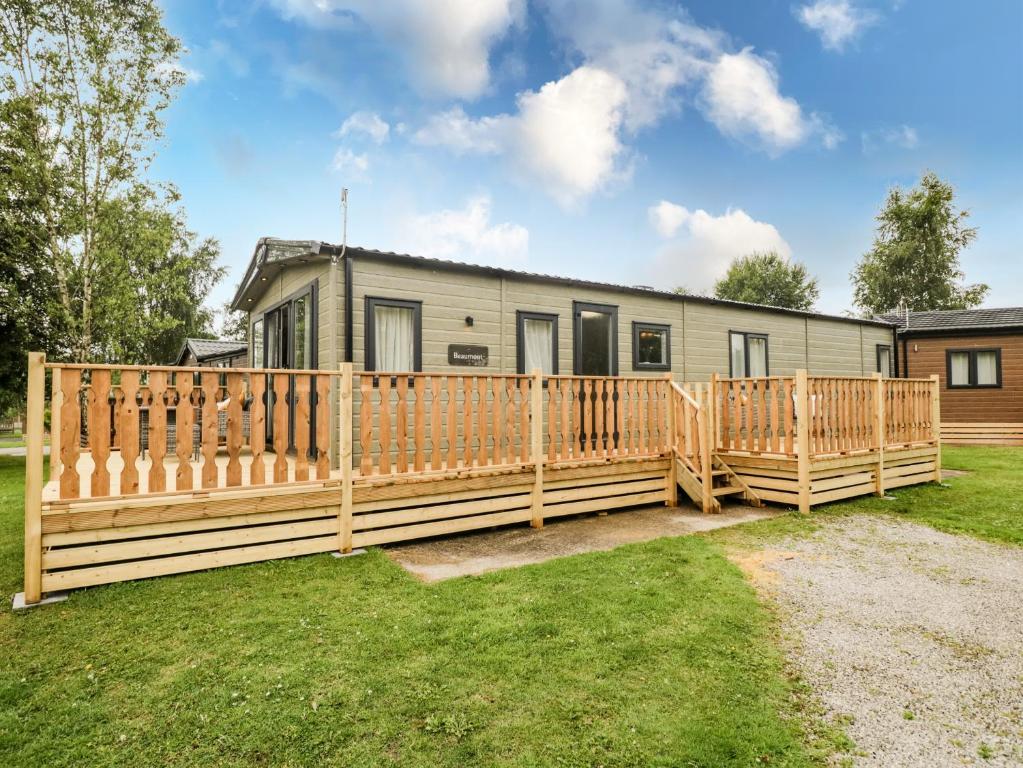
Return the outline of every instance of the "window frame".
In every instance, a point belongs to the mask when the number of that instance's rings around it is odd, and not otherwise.
[[[659,371],[666,372],[671,371],[672,366],[671,359],[671,325],[644,321],[632,321],[632,367],[634,371]],[[665,356],[666,363],[643,363],[639,361],[639,335],[644,330],[664,332]]]
[[[595,374],[584,374],[580,373],[581,361],[581,349],[580,342],[582,334],[582,325],[581,312],[586,311],[606,314],[610,315],[611,329],[610,335],[611,343],[611,369],[609,373],[600,375],[619,376],[618,312],[619,306],[615,305],[573,300],[573,375],[599,376]]]
[[[364,325],[365,371],[376,371],[375,324],[375,310],[376,306],[409,309],[413,310],[413,368],[410,372],[422,372],[422,301],[373,296],[366,296],[364,300],[365,310]]]
[[[984,347],[982,348],[946,348],[946,389],[993,389],[1002,388],[1002,348]],[[977,354],[986,352],[991,352],[995,354],[995,364],[996,382],[992,384],[977,384]],[[952,384],[952,354],[968,354],[968,376],[969,380],[967,384]]]
[[[891,344],[875,344],[875,357],[876,365],[875,365],[877,372],[881,373],[883,377],[891,378],[893,376],[892,372],[893,364],[893,348]],[[889,363],[887,372],[881,368],[881,353],[882,349],[888,350],[888,355]]]
[[[756,332],[739,331],[730,329],[728,332],[728,343],[727,350],[729,370],[729,378],[766,378],[770,376],[770,350],[769,334]],[[750,356],[749,339],[754,338],[763,339],[765,343],[765,372],[762,377],[754,377],[749,375],[750,363]],[[731,351],[733,334],[743,337],[743,342],[744,364],[745,371],[744,375],[740,377],[736,377],[733,368]]]
[[[558,321],[559,315],[555,313],[549,313],[521,310],[516,310],[516,370],[518,374],[523,375],[530,372],[525,371],[524,320],[548,321],[552,323],[552,375],[559,375]]]
[[[293,333],[296,301],[306,295],[309,296],[307,321],[309,322],[310,344],[310,359],[306,368],[310,370],[318,369],[319,365],[318,355],[319,333],[317,318],[319,310],[319,290],[318,279],[314,279],[289,295],[257,312],[250,312],[250,337],[254,342],[255,334],[254,327],[257,322],[262,322],[261,334],[264,360],[267,354],[267,344],[270,329],[265,316],[287,306],[288,320],[288,332]],[[294,345],[289,339],[288,359],[279,367],[284,368],[294,368]],[[268,368],[267,364],[262,360],[252,366],[259,368]]]

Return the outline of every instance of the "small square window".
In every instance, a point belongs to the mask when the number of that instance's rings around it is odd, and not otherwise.
[[[671,366],[670,359],[670,326],[666,325],[638,322],[633,322],[633,370],[650,370],[669,371]]]
[[[422,341],[421,302],[370,297],[366,297],[366,369],[372,371],[402,372],[421,371]]]
[[[529,374],[538,369],[545,375],[558,375],[558,332],[557,327],[558,315],[551,314],[521,311],[517,312],[517,373],[522,374]]]

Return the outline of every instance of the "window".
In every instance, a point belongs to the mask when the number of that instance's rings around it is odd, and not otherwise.
[[[983,387],[1001,387],[1001,349],[973,349],[971,350],[948,350],[946,362],[947,387],[952,388]]]
[[[309,296],[305,295],[294,300],[294,319],[293,323],[294,345],[294,369],[305,369],[310,367],[311,347],[311,326],[308,309]]]
[[[265,363],[263,355],[264,347],[264,322],[261,317],[260,319],[252,323],[252,331],[251,335],[252,341],[252,356],[251,367],[263,367]]]
[[[418,371],[422,370],[421,357],[422,341],[421,302],[367,297],[365,308],[366,369],[392,372],[405,371]]]
[[[617,306],[581,302],[573,302],[574,326],[574,374],[579,375],[606,376],[618,376]]]
[[[729,331],[729,363],[730,377],[736,378],[753,377],[764,377],[769,375],[768,336],[763,334]]]
[[[516,315],[517,319],[517,373],[527,374],[538,368],[546,375],[558,375],[558,362],[557,315],[522,311],[518,311]]]
[[[881,373],[883,377],[890,377],[892,374],[892,347],[889,345],[878,344],[876,347],[876,370]]]
[[[669,371],[671,367],[670,356],[670,326],[666,325],[641,322],[633,322],[632,326],[633,364],[633,370],[646,370]]]

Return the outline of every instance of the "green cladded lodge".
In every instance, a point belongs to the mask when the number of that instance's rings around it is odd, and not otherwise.
[[[467,369],[485,373],[527,373],[538,368],[546,374],[671,376],[678,381],[708,381],[712,374],[735,377],[792,375],[800,368],[817,375],[894,375],[898,357],[894,324],[888,320],[864,319],[769,307],[587,280],[557,277],[317,242],[260,239],[231,306],[249,313],[252,366],[336,369],[341,362],[352,362],[357,369],[399,371]]]

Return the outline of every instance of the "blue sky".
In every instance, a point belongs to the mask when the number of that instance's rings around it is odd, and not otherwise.
[[[580,2],[573,0],[265,0],[252,3],[165,0],[167,25],[186,43],[189,81],[166,115],[167,127],[150,175],[179,185],[193,230],[220,239],[230,275],[213,299],[229,298],[260,236],[340,241],[339,190],[350,188],[349,244],[605,281],[707,290],[736,254],[770,247],[805,263],[821,280],[820,310],[836,313],[852,307],[848,274],[873,237],[874,218],[890,185],[912,185],[927,168],[953,183],[980,236],[962,258],[968,280],[991,284],[987,306],[1023,304],[1023,5],[1016,0],[969,3],[928,0],[758,0],[754,2]]]

